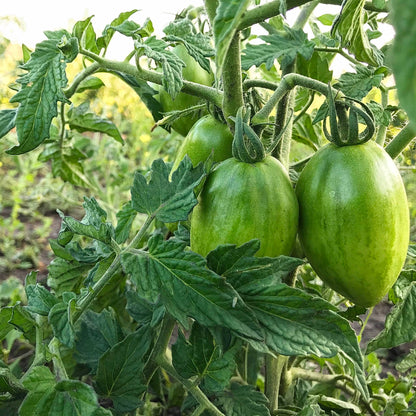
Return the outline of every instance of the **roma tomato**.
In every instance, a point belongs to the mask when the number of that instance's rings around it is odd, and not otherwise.
[[[199,198],[199,204],[194,208],[191,219],[191,249],[204,256],[219,245],[228,243],[239,245],[257,237],[261,244],[258,256],[269,256],[273,257],[290,254],[294,245],[297,231],[298,219],[298,205],[295,194],[286,171],[279,161],[268,155],[263,161],[254,163],[243,163],[234,158],[228,159],[217,165],[209,176]]]
[[[320,149],[310,160],[300,175],[296,188],[300,208],[299,229],[299,237],[307,258],[319,277],[329,286],[356,304],[367,307],[372,306],[379,302],[393,285],[399,274],[405,260],[409,238],[409,215],[406,194],[401,177],[392,159],[382,148],[372,140],[363,144],[340,147],[330,144]]]
[[[178,57],[184,61],[186,67],[183,67],[182,74],[185,80],[209,86],[212,85],[214,78],[213,74],[206,71],[197,63],[195,59],[190,56],[183,45],[179,45],[172,49],[173,51]],[[155,96],[160,102],[164,112],[167,112],[177,110],[183,110],[201,103],[201,98],[183,93],[179,93],[174,100],[171,97],[160,85],[155,88],[159,91],[159,94]],[[183,136],[186,136],[191,128],[200,117],[196,112],[190,115],[182,117],[173,123],[172,128]]]
[[[233,137],[227,125],[220,122],[210,115],[206,115],[195,123],[183,141],[179,149],[175,159],[172,171],[176,169],[183,158],[188,155],[194,166],[201,162],[204,162],[210,155],[213,151],[213,161],[216,162],[222,161],[232,156],[232,145]]]

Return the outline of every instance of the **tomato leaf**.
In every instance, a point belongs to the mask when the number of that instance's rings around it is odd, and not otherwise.
[[[144,298],[139,296],[136,292],[132,290],[128,290],[126,293],[127,304],[126,309],[130,316],[138,323],[142,325],[150,325],[150,327],[154,327],[158,325],[163,318],[165,314],[165,307],[159,302],[153,303]]]
[[[17,109],[6,109],[0,111],[0,138],[4,137],[9,131],[15,127],[16,123],[16,121]]]
[[[98,361],[103,354],[116,344],[121,341],[122,335],[120,327],[114,312],[107,310],[97,313],[91,310],[87,310],[81,317],[75,334],[76,338],[75,345],[75,352],[74,356],[77,362],[85,364],[89,366],[94,374],[97,371]]]
[[[360,65],[355,65],[356,73],[343,73],[334,87],[341,90],[346,96],[360,100],[361,100],[370,92],[373,87],[379,87],[384,77],[383,73],[378,72],[373,68]]]
[[[402,301],[395,306],[386,318],[385,327],[368,345],[366,353],[368,354],[380,348],[391,348],[410,341],[414,340],[416,336],[416,326],[413,324],[416,318],[416,308],[415,304],[416,300],[416,281],[410,283]]]
[[[155,160],[152,164],[149,183],[141,173],[136,172],[131,190],[132,200],[132,206],[136,211],[150,215],[154,215],[160,221],[167,223],[186,220],[191,210],[197,203],[197,201],[194,190],[201,182],[205,176],[204,167],[201,163],[194,169],[189,158],[187,156],[180,164],[177,170],[174,171],[169,181],[170,167],[161,159]]]
[[[54,291],[57,296],[61,296],[63,293],[72,291],[76,293],[86,276],[86,272],[90,270],[93,266],[92,264],[87,264],[74,261],[68,261],[61,258],[56,258],[49,264],[48,269],[49,273],[47,283]]]
[[[224,61],[232,40],[236,33],[239,24],[243,15],[250,4],[250,0],[219,0],[214,21],[213,27],[216,51],[216,64],[217,78],[219,78],[223,70]]]
[[[45,316],[49,315],[49,312],[54,305],[58,303],[58,299],[49,291],[44,287],[38,284],[26,284],[25,289],[28,303],[27,308],[30,312],[36,313]]]
[[[231,348],[223,354],[219,346],[215,344],[213,336],[207,328],[202,326],[194,322],[189,340],[186,340],[182,332],[178,332],[178,338],[176,342],[172,347],[172,361],[175,368],[183,377],[190,378],[197,375],[202,382],[201,388],[211,393],[223,390],[229,383],[234,371],[236,365],[235,356],[237,352],[237,348]]]
[[[416,18],[416,4],[411,0],[394,0],[391,5],[392,7],[392,17],[396,35],[393,43],[392,58],[392,66],[396,81],[398,95],[400,102],[407,113],[411,121],[416,122],[416,108],[414,100],[416,93],[416,46],[414,40],[416,37],[416,28],[415,24]]]
[[[365,11],[364,10],[365,0],[347,0],[343,2],[341,12],[334,22],[331,33],[338,34],[341,38],[341,46],[347,48],[359,61],[367,63],[375,67],[382,65],[384,58],[382,52],[369,42],[368,36],[364,28]]]
[[[115,237],[118,244],[126,242],[129,236],[130,232],[133,222],[137,215],[137,211],[133,209],[131,205],[131,201],[127,202],[129,203],[124,204],[121,210],[117,212],[116,216],[117,218],[117,225],[115,229]]]
[[[174,99],[181,89],[183,85],[182,69],[186,65],[178,56],[167,48],[168,43],[153,36],[148,38],[143,42],[136,41],[136,48],[138,51],[156,62],[161,64],[163,75],[162,83],[164,88],[168,93]]]
[[[156,233],[148,241],[148,251],[138,250],[133,250],[121,256],[122,265],[126,273],[130,274],[140,296],[147,298],[150,302],[156,302],[160,295],[160,300],[170,314],[182,324],[185,328],[189,328],[188,317],[192,317],[202,325],[227,327],[243,338],[258,340],[262,340],[262,333],[250,310],[242,301],[235,290],[219,276],[207,268],[205,258],[187,249],[185,243],[172,239],[165,241],[162,235]]]
[[[54,305],[50,310],[48,316],[48,320],[53,330],[54,336],[65,345],[71,348],[73,347],[75,338],[75,334],[72,322],[71,316],[75,309],[75,294],[71,293],[72,298],[67,302],[61,302]],[[68,296],[68,292],[65,292],[64,296]]]
[[[364,395],[368,396],[363,367],[363,358],[354,332],[349,325],[348,321],[336,313],[336,308],[324,300],[282,283],[281,280],[297,267],[302,264],[303,260],[282,256],[275,258],[244,257],[245,253],[249,253],[256,247],[252,241],[240,247],[233,245],[221,246],[208,255],[208,260],[213,257],[216,262],[208,261],[210,266],[216,268],[237,291],[253,312],[265,331],[265,342],[272,351],[289,356],[314,354],[318,356],[328,358],[340,353],[346,356],[356,380],[356,385]]]
[[[271,416],[268,407],[268,401],[265,395],[253,386],[249,385],[243,385],[236,383],[231,383],[230,388],[221,392],[218,396],[218,403],[224,408],[225,414],[239,416],[251,415],[262,416]]]
[[[299,29],[297,30],[284,26],[285,34],[276,33],[269,35],[259,36],[265,43],[253,45],[249,43],[243,51],[241,62],[243,69],[247,70],[254,65],[258,67],[264,64],[269,71],[272,68],[277,58],[280,61],[282,66],[290,65],[294,61],[298,54],[308,60],[312,57],[314,51],[315,43],[308,40],[306,33]]]
[[[146,355],[151,343],[152,335],[148,327],[144,326],[137,331],[127,336],[120,342],[111,347],[99,360],[98,365],[96,381],[97,391],[100,395],[111,399],[115,410],[119,412],[127,412],[132,411],[138,407],[140,403],[140,394],[146,390],[146,382],[143,375],[143,369]]]
[[[84,218],[80,221],[68,216],[65,216],[59,209],[58,212],[62,219],[62,224],[60,232],[58,236],[58,243],[61,243],[60,237],[63,233],[66,239],[76,234],[92,238],[108,245],[114,237],[115,238],[114,228],[111,223],[106,222],[107,214],[99,205],[95,198],[90,198],[84,197],[84,201],[83,206],[86,212]]]
[[[92,387],[82,382],[74,380],[62,380],[57,382],[54,376],[47,367],[38,366],[31,369],[25,376],[23,383],[25,387],[29,390],[29,394],[25,398],[19,410],[19,415],[24,416],[31,416],[34,414],[41,416],[56,414],[67,416],[77,415],[94,416],[99,408],[98,399]]]
[[[50,32],[49,39],[37,44],[35,51],[31,55],[29,61],[20,67],[27,72],[16,81],[21,84],[21,88],[12,98],[9,102],[16,102],[20,104],[17,110],[16,121],[16,127],[19,144],[6,152],[14,155],[25,153],[36,148],[48,137],[52,120],[57,114],[57,101],[69,103],[62,89],[68,84],[65,72],[67,60],[64,54],[58,46],[60,39],[56,39],[62,32]]]
[[[214,56],[215,52],[211,45],[210,38],[202,33],[196,33],[192,22],[188,19],[183,19],[179,20],[176,20],[168,25],[164,30],[166,35],[165,40],[169,42],[179,42],[183,44],[187,50],[190,56],[191,56],[198,62],[200,66],[208,72],[211,72],[210,61],[206,58]]]
[[[75,130],[79,132],[85,132],[87,131],[103,133],[115,139],[118,143],[124,144],[124,141],[118,129],[114,123],[106,119],[104,119],[93,113],[88,111],[83,105],[79,105],[81,106],[71,108],[68,114],[68,121],[70,128]]]

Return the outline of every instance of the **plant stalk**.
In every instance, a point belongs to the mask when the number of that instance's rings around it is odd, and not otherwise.
[[[272,413],[278,410],[278,404],[280,385],[281,380],[282,372],[285,367],[288,357],[280,355],[276,357],[270,356],[272,355],[267,355],[265,361],[265,394],[269,401],[269,408],[271,413]]]
[[[416,125],[410,122],[401,130],[385,148],[386,152],[394,159],[401,153],[416,136]]]
[[[224,93],[222,106],[225,119],[226,119],[227,123],[230,123],[229,117],[237,115],[237,110],[244,105],[243,96],[240,49],[240,36],[238,31],[231,42],[224,62],[223,77],[223,83]]]
[[[58,380],[67,380],[68,378],[68,373],[67,375],[66,369],[61,357],[59,347],[60,349],[60,341],[55,337],[53,337],[49,344],[49,349],[52,355],[52,359],[54,366],[54,371],[56,376]]]
[[[375,141],[381,146],[383,147],[385,143],[387,130],[387,126],[381,124],[378,128],[376,137]],[[380,87],[381,95],[381,104],[384,110],[387,108],[388,104],[388,96],[389,90],[383,86]]]

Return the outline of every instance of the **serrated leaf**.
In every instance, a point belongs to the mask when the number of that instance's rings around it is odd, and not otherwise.
[[[390,112],[386,110],[378,103],[374,101],[371,101],[365,104],[369,107],[369,108],[373,114],[376,126],[383,126],[387,127],[390,125],[392,118],[391,112]]]
[[[364,29],[365,10],[364,10],[365,0],[344,0],[341,11],[334,23],[331,32],[336,33],[341,37],[341,46],[347,48],[359,61],[367,63],[375,67],[382,65],[384,57],[381,51],[371,44]]]
[[[274,66],[275,60],[279,59],[283,67],[289,65],[294,61],[298,54],[309,60],[313,55],[315,44],[307,39],[307,34],[300,29],[295,30],[285,26],[286,34],[275,34],[260,36],[258,37],[266,43],[260,44],[247,44],[246,49],[243,50],[242,61],[242,67],[247,70],[253,65],[258,67],[264,63],[269,71]]]
[[[83,415],[84,416],[94,416],[99,407],[97,396],[91,386],[76,380],[67,380],[57,381],[48,368],[44,367],[35,367],[31,375],[30,379],[26,379],[26,384],[31,387],[30,392],[25,398],[19,410],[19,415],[24,416],[47,416],[52,415],[73,416]]]
[[[405,372],[414,367],[416,367],[416,349],[411,349],[409,353],[396,365],[396,369],[401,372]]]
[[[416,37],[416,28],[415,24],[416,18],[416,8],[413,0],[393,0],[391,3],[393,25],[396,33],[393,44],[391,61],[396,82],[398,97],[402,106],[406,111],[411,121],[416,122],[416,108],[414,98],[416,95],[416,46],[414,40]]]
[[[370,92],[373,87],[379,87],[384,77],[383,73],[377,73],[373,68],[360,65],[355,65],[356,73],[343,73],[334,87],[341,90],[346,96],[360,100],[361,100]]]
[[[53,306],[59,302],[57,298],[50,292],[44,287],[38,284],[26,284],[25,288],[28,304],[27,309],[31,312],[46,316],[48,315],[50,310]]]
[[[6,393],[10,393],[14,397],[18,398],[19,397],[24,397],[26,394],[26,390],[21,383],[11,371],[10,368],[0,368],[0,391],[3,395]]]
[[[71,310],[73,307],[73,303],[71,302],[68,304],[64,302],[61,302],[54,305],[50,310],[48,316],[48,320],[53,330],[54,336],[65,345],[72,349],[74,343],[75,335],[73,326],[71,320]]]
[[[165,41],[181,42],[185,47],[190,56],[196,60],[202,68],[209,72],[211,71],[210,62],[207,58],[214,56],[215,52],[211,45],[210,38],[202,33],[195,33],[195,29],[190,19],[180,19],[170,23],[164,30],[166,36]]]
[[[250,415],[263,416],[271,416],[268,407],[269,403],[265,395],[259,391],[254,386],[246,385],[241,385],[237,383],[232,383],[229,390],[225,390],[219,394],[218,400],[224,409],[226,416],[246,416]]]
[[[117,225],[115,229],[115,238],[117,243],[120,244],[126,242],[129,236],[132,224],[137,215],[137,211],[133,209],[131,205],[131,201],[127,202],[129,203],[124,204],[121,210],[117,212],[116,216],[117,218]]]
[[[151,21],[148,18],[143,26],[133,21],[127,20],[116,26],[109,26],[106,30],[112,29],[113,30],[120,33],[125,36],[135,38],[146,37],[150,36],[153,31],[153,26]]]
[[[126,309],[130,316],[138,323],[142,325],[150,325],[150,327],[155,327],[161,321],[165,314],[165,307],[160,303],[153,303],[142,297],[141,297],[135,292],[129,289],[126,293],[127,304]]]
[[[30,313],[23,308],[24,307],[19,304],[10,307],[11,312],[9,322],[14,328],[22,332],[27,339],[32,342],[35,342],[35,332],[36,322]],[[3,309],[8,309],[7,307]]]
[[[136,48],[145,55],[156,62],[161,64],[163,75],[162,84],[164,88],[169,94],[173,100],[183,87],[182,69],[186,65],[178,56],[167,48],[168,43],[153,36],[148,38],[143,43],[136,42]]]
[[[68,261],[61,258],[57,258],[52,261],[48,267],[49,272],[47,281],[48,285],[52,288],[57,296],[61,296],[65,292],[72,291],[77,292],[86,276],[86,272],[92,268],[93,264],[83,264],[76,261]]]
[[[190,378],[197,375],[202,382],[203,391],[214,392],[222,391],[228,385],[236,365],[235,360],[236,349],[232,348],[224,353],[221,353],[219,345],[216,345],[213,337],[208,329],[194,322],[188,342],[182,333],[183,332],[179,332],[177,341],[172,347],[172,362],[177,371],[185,378]]]
[[[254,243],[250,242],[238,248],[231,245],[221,247],[213,252],[222,253],[220,258],[224,259],[221,266],[222,274],[238,292],[244,301],[253,312],[265,331],[265,343],[272,351],[289,356],[313,354],[322,357],[330,357],[340,353],[346,356],[356,378],[356,385],[364,395],[368,396],[363,367],[363,358],[354,332],[347,321],[336,313],[334,306],[320,298],[312,296],[302,291],[283,284],[281,280],[302,263],[302,260],[283,256],[276,258],[264,258],[246,257],[244,252],[251,253],[247,249],[254,249]]]
[[[299,54],[296,64],[298,72],[303,75],[307,76],[320,81],[327,84],[332,81],[333,73],[329,68],[330,63],[327,57],[322,55],[315,51],[309,59],[307,59],[300,55]]]
[[[94,374],[97,370],[98,362],[101,356],[121,340],[121,329],[114,314],[108,310],[104,310],[98,313],[88,310],[81,316],[78,329],[75,334],[75,358],[78,363],[88,364]]]
[[[61,211],[57,210],[62,219],[62,226],[58,238],[58,243],[61,243],[60,236],[63,232],[67,237],[68,232],[92,238],[106,244],[110,244],[111,240],[115,237],[113,225],[107,222],[106,223],[107,214],[99,205],[95,198],[90,198],[84,197],[84,201],[83,206],[86,213],[81,221],[75,220],[73,217],[65,216]]]
[[[204,168],[201,163],[194,169],[192,163],[188,157],[185,157],[173,174],[169,181],[170,169],[162,159],[155,160],[152,164],[151,171],[151,178],[149,183],[141,173],[136,172],[131,190],[132,198],[132,208],[139,212],[154,216],[161,221],[166,223],[186,220],[190,211],[198,203],[194,191],[195,187],[199,185],[205,176]]]
[[[6,109],[0,111],[0,138],[4,137],[7,133],[15,127],[16,123],[16,121],[17,109]]]
[[[130,335],[107,351],[99,360],[96,379],[97,391],[101,396],[110,398],[116,411],[123,412],[128,412],[137,408],[140,403],[140,394],[146,390],[146,382],[142,373],[146,354],[151,344],[152,336],[148,327],[143,327]]]
[[[416,326],[413,324],[416,318],[416,282],[411,282],[408,287],[402,302],[398,303],[389,314],[386,319],[385,327],[374,339],[370,341],[367,347],[367,354],[372,352],[380,348],[391,348],[406,342],[410,342],[416,338]]]
[[[116,125],[112,122],[110,120],[104,119],[95,114],[91,112],[85,112],[80,108],[81,107],[73,108],[68,114],[69,117],[68,122],[70,128],[82,133],[87,131],[103,133],[113,138],[118,142],[124,145],[124,141]]]
[[[135,250],[121,255],[121,260],[124,270],[129,274],[138,288],[139,294],[154,302],[160,297],[168,312],[178,320],[186,328],[190,327],[187,317],[192,317],[202,325],[209,326],[220,326],[227,327],[244,338],[262,340],[262,334],[251,312],[241,300],[237,293],[221,278],[207,268],[205,259],[197,254],[187,250],[185,244],[174,239],[164,241],[162,235],[156,233],[148,241],[149,251]]]
[[[19,144],[6,152],[15,155],[25,153],[39,146],[49,135],[52,120],[57,114],[57,101],[67,103],[68,101],[63,91],[67,84],[65,71],[67,59],[58,46],[59,41],[55,39],[48,39],[38,44],[27,63],[23,64],[21,68],[27,72],[16,81],[21,84],[21,89],[12,98],[9,102],[16,102],[20,104],[17,110],[16,121],[16,127]]]
[[[217,78],[219,78],[223,70],[224,61],[232,40],[236,33],[242,17],[250,4],[250,0],[219,0],[213,25],[216,53],[216,66]]]
[[[118,17],[113,20],[110,24],[106,26],[101,37],[97,38],[96,42],[99,50],[107,50],[109,44],[115,32],[115,30],[111,27],[117,26],[121,24],[125,21],[132,15],[137,12],[137,9],[133,9],[133,10],[125,12],[120,13]]]
[[[136,93],[141,99],[146,106],[152,114],[155,121],[161,120],[163,110],[161,105],[159,101],[154,98],[156,91],[152,88],[144,81],[124,73],[113,71],[112,73],[117,76],[129,85]]]

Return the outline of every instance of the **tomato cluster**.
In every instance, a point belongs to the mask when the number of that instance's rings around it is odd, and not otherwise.
[[[369,307],[379,302],[393,285],[398,276],[406,258],[409,236],[409,215],[405,189],[396,165],[384,149],[372,140],[359,144],[340,146],[331,143],[318,150],[301,173],[295,190],[283,165],[270,155],[253,163],[246,163],[232,156],[233,137],[227,125],[208,115],[196,122],[185,116],[173,127],[186,136],[178,152],[173,169],[175,169],[187,153],[194,166],[212,156],[214,162],[219,162],[209,176],[199,196],[199,202],[191,215],[191,249],[204,256],[221,244],[242,244],[252,239],[259,239],[261,245],[257,255],[274,257],[293,254],[297,235],[308,261],[317,274],[328,286],[358,305]],[[179,109],[189,107],[193,98],[181,93],[174,102],[161,89],[160,98],[166,109]],[[191,59],[181,47],[175,51],[184,61]],[[192,80],[201,82],[194,77],[203,69],[194,70],[191,64],[186,70],[192,71]],[[211,83],[210,75],[206,73],[203,83]]]

